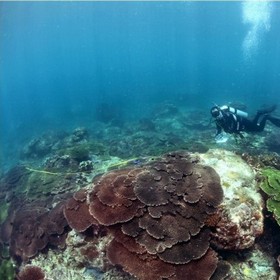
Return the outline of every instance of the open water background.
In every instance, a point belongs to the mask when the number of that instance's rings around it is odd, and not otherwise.
[[[134,120],[145,117],[149,117],[156,106],[162,103],[171,103],[183,110],[194,109],[209,110],[213,103],[241,102],[247,105],[252,112],[261,106],[280,102],[280,2],[249,2],[0,2],[0,129],[1,165],[6,165],[8,161],[16,161],[16,151],[27,141],[48,130],[66,130],[89,125],[96,120],[102,120],[115,114],[120,121]]]

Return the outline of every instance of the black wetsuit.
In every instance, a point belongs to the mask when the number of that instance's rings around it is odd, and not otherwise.
[[[227,133],[233,134],[237,134],[243,137],[241,133],[242,132],[259,132],[263,131],[267,120],[269,120],[272,118],[268,115],[264,115],[263,113],[257,113],[253,120],[249,120],[248,118],[239,116],[238,115],[231,112],[228,111],[230,110],[224,109],[226,110],[222,110],[222,113],[223,117],[215,120],[217,130],[216,135],[220,134],[223,130]],[[262,115],[262,119],[259,123],[259,120]]]

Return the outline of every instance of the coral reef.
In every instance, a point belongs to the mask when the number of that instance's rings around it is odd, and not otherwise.
[[[10,208],[8,217],[1,226],[0,237],[1,242],[9,245],[10,254],[17,262],[26,261],[33,257],[48,246],[60,247],[64,247],[67,230],[67,223],[63,214],[63,203],[59,203],[51,209],[47,208],[44,202],[37,201],[32,203],[26,204],[19,203]]]
[[[89,160],[90,155],[89,154],[89,150],[88,145],[87,145],[79,144],[81,145],[76,145],[72,147],[67,149],[64,151],[63,152],[64,153],[69,155],[70,157],[78,162],[85,161],[85,160]],[[60,154],[62,153],[60,150],[59,153]]]
[[[52,136],[48,134],[47,134],[40,137],[32,139],[28,144],[23,147],[22,152],[22,157],[25,158],[41,158],[50,153],[52,149],[53,144],[57,139],[54,140]]]
[[[80,162],[79,167],[79,171],[82,172],[88,172],[93,170],[93,162],[89,160],[85,161]]]
[[[199,274],[196,279],[223,279],[228,273],[229,268],[228,263],[221,262],[211,244],[216,248],[226,250],[241,250],[252,247],[256,238],[263,232],[262,200],[256,189],[254,172],[241,158],[233,153],[221,150],[211,150],[204,154],[189,154],[184,152],[170,153],[165,156],[144,161],[140,164],[134,164],[130,161],[119,162],[109,161],[116,167],[125,167],[124,169],[114,170],[94,179],[93,184],[77,192],[68,200],[63,209],[66,220],[64,226],[68,225],[82,236],[80,243],[72,248],[76,253],[75,259],[80,261],[82,269],[77,266],[73,271],[73,275],[83,275],[81,279],[86,279],[85,273],[108,273],[110,266],[107,262],[121,267],[133,277],[140,279],[184,279],[188,273],[195,277],[194,271]],[[33,264],[40,266],[40,256],[37,249]],[[32,255],[24,256],[16,256],[28,260]],[[105,243],[101,249],[99,245],[102,239]],[[72,245],[68,243],[66,250],[70,250]],[[34,219],[40,221],[41,213]],[[47,276],[55,274],[47,271]],[[57,273],[67,273],[61,270]],[[202,267],[205,275],[201,273]],[[43,210],[42,216],[46,215]],[[121,278],[126,277],[124,273]]]
[[[74,194],[73,198],[69,199],[66,204],[64,208],[64,215],[67,220],[70,227],[74,229],[78,232],[83,232],[94,224],[97,225],[98,223],[94,217],[89,213],[89,208],[87,204],[85,202],[87,198],[87,194],[85,190],[80,190],[80,191]]]
[[[255,180],[255,172],[238,156],[231,152],[223,150],[211,150],[207,153],[198,155],[199,159],[205,164],[212,166],[220,176],[224,194],[224,200],[219,209],[219,213],[220,219],[216,226],[215,232],[213,235],[212,243],[219,249],[239,250],[249,248],[254,245],[256,238],[263,233],[263,216],[262,211],[264,203],[261,196],[257,190],[257,184]]]
[[[254,170],[237,155],[229,151],[212,149],[203,154],[199,153],[191,154],[184,152],[171,153],[160,157],[142,157],[125,160],[115,157],[104,157],[95,155],[88,161],[82,161],[76,172],[38,172],[19,167],[4,175],[1,181],[4,190],[8,185],[17,195],[26,195],[31,199],[31,203],[24,199],[15,200],[15,195],[9,195],[3,214],[9,206],[8,216],[1,226],[1,243],[10,245],[10,255],[24,267],[27,261],[44,269],[47,278],[68,277],[75,279],[113,278],[118,279],[184,279],[189,272],[196,279],[224,279],[228,274],[229,264],[220,260],[220,250],[241,250],[252,248],[257,239],[263,232],[263,200],[258,192]],[[249,267],[240,268],[240,260],[225,259],[238,268],[232,273],[249,279]],[[53,169],[57,171],[67,167],[60,156],[53,158]],[[89,178],[104,172],[95,178],[91,185],[87,185]],[[66,235],[69,226],[76,231],[71,231],[65,244]],[[59,268],[55,269],[53,264],[58,261],[63,265]],[[79,167],[89,173],[84,179]],[[66,251],[54,251],[45,249],[62,248]],[[79,237],[81,239],[75,243],[68,241]],[[258,267],[257,260],[253,259],[253,267]],[[273,269],[269,262],[267,268]],[[270,178],[268,182],[278,180]],[[118,271],[118,267],[122,267],[123,271]],[[66,269],[71,264],[72,270]]]
[[[15,191],[18,187],[25,183],[30,173],[24,166],[19,165],[10,169],[7,173],[2,176],[0,183],[0,191],[1,197],[5,197],[7,196],[7,192],[11,192]]]
[[[242,153],[241,157],[251,166],[255,169],[258,170],[262,168],[268,167],[272,167],[276,169],[280,170],[280,156],[276,153],[269,153],[254,155],[250,154],[246,152],[247,153]]]
[[[49,199],[57,195],[62,195],[69,192],[75,192],[80,188],[86,186],[91,181],[92,175],[85,173],[84,169],[90,169],[92,165],[91,162],[86,162],[80,166],[77,164],[75,165],[76,171],[72,171],[73,166],[65,157],[61,158],[56,157],[48,160],[44,163],[49,167],[48,169],[43,167],[36,169],[26,166],[18,166],[13,168],[3,176],[0,182],[0,197],[3,201],[0,208],[0,221],[4,219],[9,202],[20,197],[24,199],[35,201],[39,199]],[[50,168],[51,164],[51,160],[54,165],[57,168]],[[62,166],[59,170],[58,166]]]
[[[104,226],[113,238],[107,249],[107,256],[112,264],[122,266],[124,270],[140,279],[186,279],[187,275],[191,275],[195,279],[209,279],[214,273],[218,265],[218,259],[216,253],[209,247],[210,231],[205,221],[217,211],[217,206],[222,202],[223,194],[220,184],[220,178],[212,168],[198,164],[188,154],[172,153],[156,161],[140,168],[135,168],[109,172],[94,182],[94,190],[88,192],[88,199],[85,198],[85,192],[81,192],[68,201],[64,212],[70,226],[80,232],[89,228],[90,224]],[[86,208],[83,204],[87,204],[89,214],[85,214]],[[80,218],[86,217],[81,225]]]
[[[92,279],[101,280],[135,280],[135,278],[129,275],[124,273],[117,268],[109,267],[106,262],[105,253],[106,247],[109,241],[107,236],[98,236],[98,240],[94,239],[99,243],[94,244],[88,241],[89,235],[76,234],[74,231],[70,231],[66,240],[67,247],[62,253],[56,250],[50,250],[44,254],[40,254],[31,260],[31,264],[44,268],[45,273],[48,279],[94,280]]]
[[[277,275],[274,269],[275,261],[273,258],[266,253],[258,246],[254,246],[250,251],[245,252],[241,259],[239,256],[232,254],[227,257],[227,261],[231,263],[231,274],[234,279],[242,279],[251,280],[260,279],[273,280],[277,279]]]
[[[279,153],[280,151],[280,136],[279,132],[272,132],[267,138],[266,136],[265,143],[269,151],[275,152]]]
[[[30,265],[25,265],[27,266],[23,267],[17,276],[17,279],[20,280],[44,280],[45,278],[45,274],[41,268],[36,266]]]
[[[74,145],[80,145],[84,143],[87,143],[89,136],[87,129],[82,127],[75,128],[71,133],[64,133],[52,132],[46,133],[38,137],[34,138],[22,148],[21,155],[22,158],[37,159],[41,159],[48,155],[60,149],[70,147]]]
[[[278,130],[267,125],[265,132],[257,135],[245,135],[245,139],[237,140],[230,136],[226,144],[214,143],[215,126],[209,126],[209,111],[182,109],[167,103],[157,106],[150,116],[140,116],[139,120],[133,119],[125,121],[119,119],[119,112],[103,111],[109,106],[103,105],[99,108],[104,116],[97,121],[91,120],[88,127],[78,127],[66,132],[49,132],[31,139],[21,150],[21,164],[5,172],[1,169],[0,192],[0,208],[1,234],[0,247],[3,257],[9,257],[6,245],[10,245],[10,254],[19,261],[15,263],[17,271],[28,263],[43,268],[47,279],[130,279],[150,277],[154,279],[164,277],[174,279],[175,272],[180,279],[191,271],[195,280],[196,272],[206,278],[215,270],[210,280],[222,279],[229,269],[225,260],[231,264],[231,278],[250,280],[254,278],[272,280],[280,270],[275,264],[279,251],[279,238],[274,231],[263,231],[264,217],[262,213],[264,205],[261,195],[267,200],[267,207],[279,224],[280,216],[278,193],[280,164]],[[203,187],[187,188],[190,192],[184,193],[184,185],[179,182],[201,185],[202,178],[194,179],[194,175],[183,174],[182,179],[178,173],[187,161],[196,167],[211,166],[218,175],[223,192],[221,204],[199,210],[193,207],[202,207],[201,194]],[[190,254],[182,255],[181,248],[192,248],[198,239],[203,246],[195,251],[196,260],[190,258]],[[175,153],[173,159],[160,156],[164,153],[181,149],[197,154]],[[53,209],[60,203],[64,204],[63,209],[58,207],[57,212]],[[278,227],[271,215],[266,215],[271,222]],[[263,191],[260,195],[256,178],[259,182]],[[258,249],[262,241],[265,252]],[[205,167],[204,171],[208,174],[212,169]],[[256,177],[255,171],[260,171],[261,176]],[[168,161],[181,162],[179,166]],[[64,229],[63,234],[59,228],[60,223]],[[47,238],[40,231],[46,231]],[[144,269],[147,275],[142,275]]]
[[[49,171],[55,171],[59,170],[61,172],[66,171],[72,171],[77,170],[78,165],[77,161],[76,161],[68,155],[67,154],[63,155],[56,155],[58,154],[51,156],[47,157],[43,163],[44,168],[45,168]]]
[[[73,131],[71,136],[70,137],[70,141],[74,143],[85,141],[86,142],[88,140],[89,136],[89,134],[86,128],[84,127],[79,127],[77,128]]]

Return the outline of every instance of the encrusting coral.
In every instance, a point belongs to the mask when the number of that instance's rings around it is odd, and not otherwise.
[[[161,279],[181,280],[190,278],[202,280],[211,278],[214,274],[219,262],[216,252],[210,248],[210,230],[206,224],[209,217],[215,214],[223,198],[223,193],[220,183],[220,179],[215,170],[208,166],[201,165],[187,154],[179,153],[170,153],[158,160],[144,166],[109,172],[93,182],[93,189],[86,192],[82,191],[69,200],[64,210],[65,216],[70,226],[80,232],[87,229],[92,225],[106,228],[112,238],[107,248],[107,257],[112,264],[122,266],[123,270],[135,276],[140,280]],[[218,279],[223,279],[227,273],[228,267],[219,271],[220,275]],[[84,223],[76,220],[82,218],[85,213]],[[85,215],[87,207],[89,212]]]

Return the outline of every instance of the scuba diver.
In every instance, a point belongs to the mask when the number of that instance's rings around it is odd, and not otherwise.
[[[257,111],[256,115],[253,120],[248,119],[248,113],[232,107],[225,105],[220,107],[216,105],[211,108],[210,112],[212,116],[215,120],[216,126],[216,131],[215,140],[218,142],[225,142],[221,140],[223,136],[222,133],[223,131],[230,134],[234,134],[240,136],[238,137],[244,138],[241,132],[259,132],[263,131],[267,120],[268,120],[273,124],[278,127],[280,127],[280,119],[271,116],[270,114],[276,109],[276,105],[272,106],[269,108]]]

